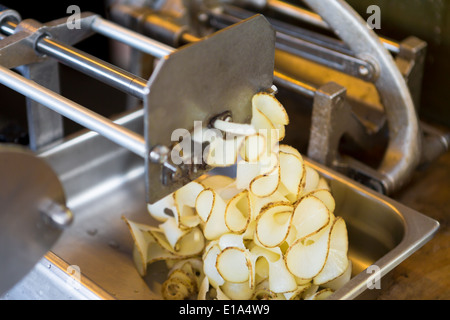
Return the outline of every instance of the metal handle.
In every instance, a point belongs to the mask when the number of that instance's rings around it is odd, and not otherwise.
[[[365,22],[344,0],[325,0],[321,1],[305,0],[304,2],[320,15],[334,31],[350,48],[358,57],[372,61],[378,70],[378,77],[374,82],[384,106],[389,128],[389,144],[379,170],[385,177],[386,192],[390,193],[400,188],[410,176],[420,161],[421,145],[421,140],[419,126],[415,108],[410,92],[392,57],[384,47],[375,33],[367,27]]]

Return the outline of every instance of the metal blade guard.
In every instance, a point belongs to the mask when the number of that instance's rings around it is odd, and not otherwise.
[[[174,130],[182,128],[193,132],[195,121],[201,121],[204,129],[214,117],[226,113],[231,115],[233,122],[249,123],[251,116],[251,98],[255,93],[269,89],[273,83],[275,44],[275,32],[267,20],[260,14],[216,33],[202,41],[188,45],[163,58],[156,67],[148,83],[149,92],[144,100],[145,112],[145,137],[147,150],[146,169],[147,202],[152,203],[173,192],[188,182],[193,180],[212,168],[206,165],[194,166],[179,166],[174,169],[167,157],[168,153],[161,154],[161,150],[170,150],[175,142],[170,139]]]

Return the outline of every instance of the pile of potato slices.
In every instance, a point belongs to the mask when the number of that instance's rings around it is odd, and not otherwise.
[[[148,265],[164,259],[168,268],[167,279],[160,285],[161,297],[165,299],[304,299],[308,300],[325,299],[347,282],[351,275],[351,262],[348,257],[348,238],[344,218],[334,215],[335,201],[327,181],[313,168],[304,162],[301,154],[293,147],[280,143],[285,135],[285,127],[290,122],[285,109],[273,94],[261,92],[252,98],[252,123],[254,134],[243,136],[234,136],[232,141],[225,139],[216,139],[210,145],[206,161],[213,166],[236,166],[236,176],[212,175],[203,176],[148,207],[151,217],[157,221],[156,226],[145,225],[123,218],[128,226],[134,241],[133,259],[141,276],[146,276]]]

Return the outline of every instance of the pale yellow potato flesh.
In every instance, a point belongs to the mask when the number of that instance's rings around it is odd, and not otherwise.
[[[161,297],[165,299],[246,299],[319,300],[329,298],[333,292],[350,280],[352,266],[348,256],[348,238],[344,218],[335,215],[336,203],[328,181],[313,168],[305,164],[302,156],[296,148],[280,143],[285,134],[285,126],[289,124],[289,118],[281,103],[271,94],[262,92],[255,95],[252,100],[253,116],[250,123],[241,128],[236,124],[221,123],[223,131],[251,132],[248,136],[236,137],[234,141],[217,140],[212,147],[214,154],[208,154],[207,161],[212,166],[236,166],[236,176],[204,175],[156,203],[148,206],[149,215],[157,222],[156,228],[133,222],[125,218],[134,242],[133,258],[140,275],[145,276],[148,264],[164,259],[169,269],[167,279],[161,286]]]

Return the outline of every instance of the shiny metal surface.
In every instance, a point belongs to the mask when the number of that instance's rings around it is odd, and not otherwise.
[[[90,280],[78,273],[79,269],[74,265],[70,265],[49,251],[46,256],[41,259],[25,278],[20,281],[10,290],[6,293],[0,296],[0,300],[102,300],[111,300],[115,298],[105,292],[99,287],[91,282]]]
[[[88,289],[95,295],[105,299],[153,299],[157,297],[149,288],[149,284],[160,281],[165,274],[161,264],[155,264],[149,276],[143,279],[138,275],[132,260],[132,250],[133,242],[122,216],[144,223],[154,223],[147,212],[145,203],[144,162],[141,158],[118,146],[96,133],[87,132],[39,155],[51,164],[60,177],[66,191],[69,205],[73,210],[75,217],[74,225],[66,231],[58,243],[46,257],[55,255],[64,262],[55,263],[58,268],[66,270],[69,265],[78,266],[83,279],[88,279],[92,282]],[[437,230],[439,225],[436,221],[366,188],[343,176],[307,159],[307,163],[315,168],[328,179],[337,203],[336,214],[342,216],[346,220],[349,236],[349,255],[353,264],[353,276],[349,283],[330,298],[335,299],[356,299],[364,297],[368,293],[375,295],[380,294],[383,289],[369,288],[372,281],[381,278],[412,254],[430,239]],[[141,110],[121,117],[115,122],[137,132],[143,131],[143,110]],[[42,296],[59,286],[62,290],[67,285],[68,279],[62,282],[49,279],[43,291]],[[33,279],[25,279],[12,290],[17,293],[23,285]],[[369,266],[376,268],[376,272],[370,271]],[[14,295],[10,293],[7,298],[13,299]]]
[[[32,99],[26,97],[28,127],[30,143],[30,149],[34,151],[39,151],[53,143],[57,142],[64,137],[63,117],[59,114],[51,110]],[[27,64],[18,68],[19,72],[25,77],[51,90],[56,93],[60,94],[60,82],[58,62],[52,59],[46,59],[45,61],[38,63]]]
[[[202,128],[207,128],[213,118],[226,112],[231,112],[232,121],[238,123],[249,123],[251,116],[251,98],[257,92],[270,89],[273,83],[274,56],[275,50],[275,32],[265,18],[261,15],[257,15],[209,36],[201,41],[185,46],[161,60],[155,68],[149,81],[149,93],[144,102],[146,114],[145,119],[145,137],[148,153],[156,146],[173,146],[172,136],[176,129],[184,129],[193,133],[195,121],[201,121]],[[161,185],[160,180],[164,173],[160,164],[150,162],[147,158],[148,174],[146,181],[148,188],[148,202],[152,203],[179,188],[188,181],[195,179],[210,168],[194,167],[187,165],[185,179],[173,180],[169,185]]]
[[[18,25],[8,22],[1,26],[1,30],[9,36],[4,40],[11,43],[9,49],[6,53],[6,58],[3,56],[2,64],[9,67],[27,63],[24,61],[14,57],[13,50],[18,50],[19,41],[25,42],[24,45],[29,45],[29,49],[21,48],[35,57],[29,57],[33,61],[41,60],[45,59],[40,55],[47,55],[66,65],[95,78],[124,92],[142,99],[146,92],[146,80],[139,77],[86,53],[58,40],[58,37],[54,38],[54,30],[44,25],[42,26],[32,20],[26,20]],[[33,21],[34,29],[29,30],[29,33],[22,32],[19,28],[30,24]],[[47,32],[50,36],[45,36],[42,32]],[[42,33],[42,37],[37,37],[40,35],[34,33]],[[6,51],[4,46],[2,46],[2,52]],[[5,59],[10,63],[5,65]],[[95,18],[89,16],[91,21]],[[13,57],[8,59],[8,54]]]
[[[8,87],[66,117],[82,125],[87,128],[100,133],[111,140],[144,158],[146,157],[145,144],[143,137],[120,126],[119,126],[108,119],[58,94],[27,79],[6,68],[0,66],[0,82]]]
[[[48,221],[47,213],[56,215],[56,211],[48,212],[46,204],[51,203],[56,204],[61,208],[65,208],[65,192],[57,176],[45,160],[37,157],[27,149],[16,146],[2,145],[0,149],[0,175],[1,179],[0,196],[0,293],[4,293],[29,272],[33,267],[57,241],[61,234],[61,229]],[[60,212],[61,217],[70,212]]]
[[[126,93],[139,98],[142,99],[146,93],[146,89],[147,81],[139,77],[117,67],[111,64],[105,62],[93,56],[72,47],[69,47],[55,40],[44,38],[37,43],[37,50],[43,54],[47,54],[68,66],[93,77]]]
[[[175,49],[171,47],[147,37],[140,34],[129,29],[122,27],[117,24],[101,18],[97,18],[91,26],[92,30],[98,33],[108,37],[115,40],[122,42],[134,48],[151,55],[157,58],[161,58],[173,52]]]
[[[316,13],[286,2],[277,0],[267,0],[267,7],[273,10],[299,20],[324,29],[330,29],[328,23],[322,19],[320,15]],[[380,37],[380,39],[386,49],[394,53],[398,53],[400,50],[400,45],[392,40]]]

